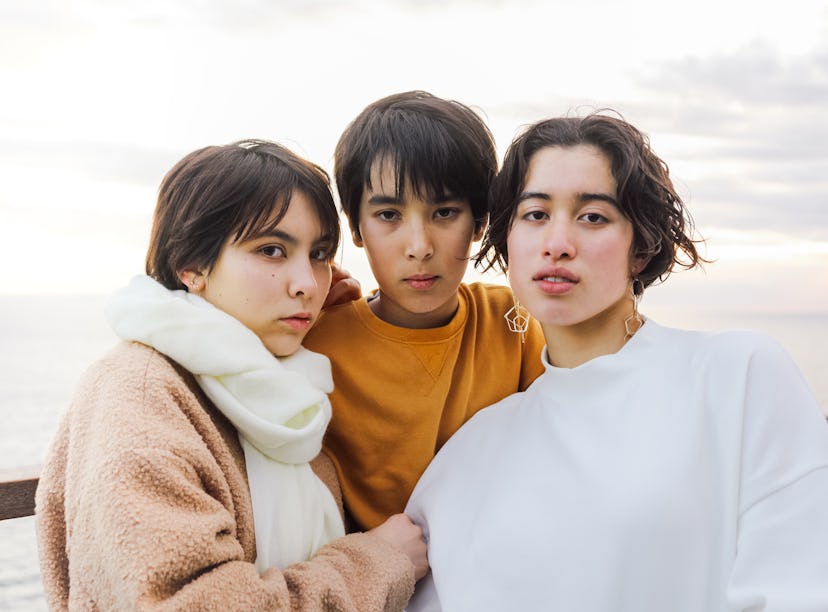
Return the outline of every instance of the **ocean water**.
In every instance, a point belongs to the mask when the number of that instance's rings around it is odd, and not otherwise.
[[[40,464],[76,381],[88,365],[117,341],[103,319],[104,297],[22,297],[0,296],[0,424],[0,469]],[[33,516],[0,521],[0,611],[39,611],[47,609],[43,597],[37,560]]]
[[[117,341],[103,319],[104,297],[36,297],[0,296],[0,424],[0,469],[40,464],[56,427],[59,416],[66,406],[75,383],[86,367]],[[824,411],[828,414],[828,328],[828,314],[755,314],[645,309],[646,313],[662,324],[697,329],[757,329],[776,337],[789,351],[811,385]],[[33,611],[46,610],[39,578],[33,518],[0,521],[0,611]]]

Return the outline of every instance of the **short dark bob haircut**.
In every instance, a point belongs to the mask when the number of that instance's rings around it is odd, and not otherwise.
[[[423,91],[409,91],[388,96],[369,105],[348,125],[336,145],[334,157],[334,176],[342,207],[348,219],[352,233],[358,237],[360,205],[365,187],[371,188],[371,171],[375,162],[393,164],[396,182],[395,195],[400,197],[409,185],[416,196],[434,201],[449,196],[468,199],[477,230],[481,229],[487,221],[487,194],[497,169],[497,156],[493,136],[481,118],[467,106],[457,101],[443,99]]]
[[[340,236],[339,216],[331,193],[329,177],[323,169],[276,143],[264,140],[249,139],[221,146],[209,146],[186,155],[167,173],[160,187],[146,260],[146,273],[169,289],[187,288],[179,279],[178,273],[188,269],[212,270],[225,243],[234,243],[262,234],[279,222],[287,211],[294,192],[299,191],[312,202],[319,217],[323,235],[331,244],[331,258],[335,252]]]
[[[673,187],[667,164],[652,151],[648,137],[620,117],[606,114],[611,111],[604,109],[583,117],[563,117],[544,120],[529,126],[515,138],[507,150],[501,170],[493,182],[490,193],[491,219],[479,252],[474,257],[475,265],[484,270],[495,268],[505,272],[508,266],[507,240],[532,156],[540,150],[549,147],[571,147],[584,144],[596,146],[608,157],[617,186],[618,205],[621,212],[633,225],[632,255],[650,258],[638,277],[645,288],[657,280],[663,281],[677,265],[689,269],[706,261],[697,251],[695,244],[701,241],[692,239],[693,222],[685,205]]]

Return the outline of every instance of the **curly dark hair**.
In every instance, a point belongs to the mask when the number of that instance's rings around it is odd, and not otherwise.
[[[623,215],[631,221],[634,230],[632,255],[650,258],[645,268],[639,273],[638,278],[645,288],[657,280],[664,281],[676,265],[689,269],[707,261],[698,252],[695,245],[702,240],[693,239],[693,222],[688,210],[672,184],[667,164],[653,152],[647,136],[619,116],[609,115],[607,108],[582,117],[562,117],[543,120],[527,127],[516,137],[507,150],[502,167],[492,184],[489,195],[490,223],[479,251],[474,257],[475,265],[484,271],[494,268],[505,271],[508,265],[507,240],[532,155],[546,147],[570,147],[583,144],[596,146],[608,157],[617,186],[618,206]]]

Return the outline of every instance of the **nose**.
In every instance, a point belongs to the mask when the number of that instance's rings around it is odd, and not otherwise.
[[[427,226],[425,223],[419,220],[413,220],[408,227],[408,233],[406,245],[406,258],[416,260],[426,260],[433,256],[434,252],[434,244]]]
[[[288,292],[291,297],[300,297],[309,298],[314,296],[318,290],[318,285],[311,261],[301,258],[297,258],[295,264],[290,271],[290,276]]]
[[[545,256],[550,256],[553,260],[570,259],[574,257],[576,253],[573,229],[570,223],[563,220],[552,220],[547,225],[544,237],[543,247]]]

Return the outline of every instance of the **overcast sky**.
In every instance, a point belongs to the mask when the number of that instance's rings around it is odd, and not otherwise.
[[[197,147],[253,136],[277,140],[330,170],[334,144],[345,125],[368,103],[389,93],[418,88],[468,103],[485,115],[502,152],[520,126],[550,116],[611,106],[650,135],[655,149],[667,162],[707,244],[707,254],[717,259],[703,274],[677,274],[647,297],[663,303],[698,303],[716,307],[828,312],[828,2],[805,0],[771,3],[711,0],[689,2],[582,0],[577,3],[510,1],[360,1],[102,0],[46,1],[0,0],[0,258],[2,269],[0,293],[108,293],[142,270],[156,188],[168,167]],[[362,253],[346,240],[344,262],[368,289],[374,287]]]

